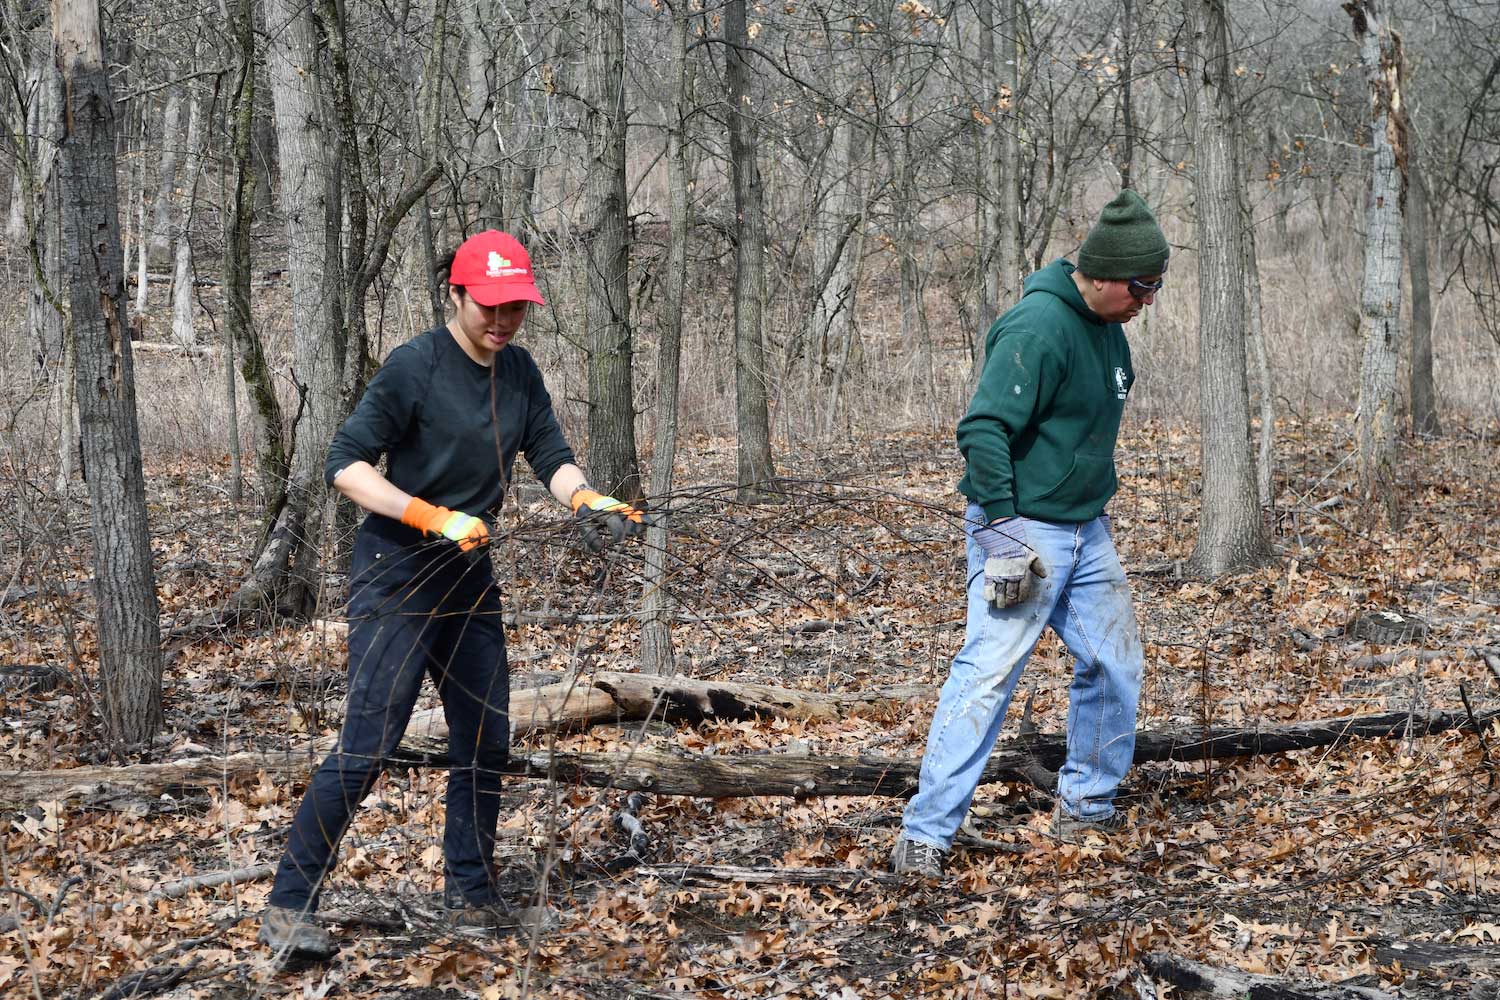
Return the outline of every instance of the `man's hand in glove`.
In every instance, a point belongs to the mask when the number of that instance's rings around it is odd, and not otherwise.
[[[1018,517],[983,526],[974,532],[975,539],[985,553],[983,597],[998,609],[1009,607],[1022,603],[1030,596],[1034,585],[1031,577],[1046,578],[1047,570],[1040,558],[1032,554],[1026,545],[1023,522]]]
[[[428,503],[418,498],[413,498],[402,515],[401,523],[420,530],[427,535],[446,538],[456,543],[463,552],[468,553],[488,542],[488,532],[484,521],[479,518]]]
[[[647,522],[642,511],[611,496],[603,495],[585,486],[580,486],[572,493],[571,502],[586,548],[596,554],[628,537],[640,536]]]

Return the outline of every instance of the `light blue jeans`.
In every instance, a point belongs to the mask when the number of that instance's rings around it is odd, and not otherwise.
[[[1067,726],[1067,759],[1058,776],[1058,794],[1063,810],[1076,817],[1105,818],[1112,814],[1114,794],[1133,760],[1137,709],[1142,680],[1143,658],[1129,587],[1113,544],[1101,520],[1072,524],[1023,519],[1026,542],[1047,567],[1049,577],[1037,580],[1026,602],[997,611],[982,597],[984,556],[972,533],[986,521],[982,509],[972,503],[967,510],[967,619],[965,643],[953,661],[935,711],[920,772],[920,786],[904,813],[904,837],[947,849],[965,817],[1025,665],[1044,628],[1050,625],[1075,657]]]

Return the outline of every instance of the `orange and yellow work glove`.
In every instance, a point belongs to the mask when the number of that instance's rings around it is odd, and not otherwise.
[[[483,520],[464,513],[433,505],[419,498],[413,498],[404,511],[401,522],[428,535],[444,537],[458,544],[463,552],[467,553],[488,543],[488,530]]]
[[[570,500],[586,549],[596,554],[626,538],[641,535],[646,525],[645,517],[642,511],[611,496],[602,495],[586,486],[580,486],[573,493]]]

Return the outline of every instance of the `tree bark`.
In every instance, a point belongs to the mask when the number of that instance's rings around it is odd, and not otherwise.
[[[586,244],[588,341],[589,425],[588,465],[593,486],[629,501],[642,498],[634,424],[635,413],[632,380],[632,325],[629,280],[628,210],[625,168],[626,110],[624,96],[624,0],[590,0],[588,22],[590,26],[585,62],[589,100],[584,114],[589,154],[586,188],[587,224]]]
[[[1357,446],[1362,493],[1366,504],[1382,507],[1388,525],[1398,527],[1402,520],[1400,492],[1396,474],[1396,371],[1399,346],[1402,287],[1402,236],[1406,190],[1406,123],[1401,107],[1404,69],[1401,41],[1377,8],[1376,0],[1353,0],[1344,6],[1350,16],[1369,86],[1373,161],[1369,194],[1359,332],[1364,343],[1357,417]]]
[[[526,733],[571,730],[602,722],[658,720],[698,722],[706,719],[741,720],[760,717],[829,720],[855,714],[894,712],[906,699],[930,692],[924,686],[846,694],[815,692],[744,682],[719,682],[608,671],[601,671],[587,678],[512,693],[510,709],[513,739]],[[415,713],[407,729],[412,749],[434,746],[446,741],[447,729],[441,709]]]
[[[815,214],[813,245],[813,299],[803,334],[808,350],[809,390],[828,384],[832,375],[830,360],[838,357],[844,343],[855,334],[853,319],[856,302],[859,240],[850,238],[865,225],[861,190],[856,175],[855,152],[858,127],[842,108],[830,105],[822,109],[832,133],[828,141],[826,194],[821,194],[809,209]],[[831,39],[826,52],[826,77],[835,93],[847,103],[854,98],[858,82],[840,69],[845,58],[840,45]]]
[[[1121,43],[1121,52],[1119,61],[1120,75],[1118,87],[1121,125],[1120,146],[1117,162],[1122,188],[1139,187],[1134,172],[1135,126],[1133,100],[1133,38],[1137,25],[1136,10],[1133,0],[1122,0],[1122,17],[1118,27]]]
[[[919,160],[913,146],[914,118],[918,112],[909,98],[901,122],[891,143],[892,180],[895,240],[894,250],[898,259],[898,303],[900,315],[902,354],[910,356],[914,350],[917,369],[926,382],[928,400],[933,400],[936,394],[935,375],[932,366],[932,341],[925,303],[925,270],[918,260],[918,250],[928,246],[929,242],[920,224],[920,187],[918,182]]]
[[[985,126],[986,146],[987,231],[992,242],[983,255],[983,299],[978,320],[983,329],[1019,299],[1021,282],[1020,185],[1022,170],[1019,154],[1019,133],[1020,129],[1018,39],[1020,10],[1016,0],[997,0],[1005,22],[1003,29],[996,24],[995,0],[981,0],[979,15],[981,30],[981,71],[985,78],[985,96],[993,104],[983,110],[993,121]],[[975,354],[969,384],[976,387],[985,362],[982,346]],[[1000,40],[999,60],[997,64],[994,44],[997,33]]]
[[[254,0],[235,0],[231,21],[239,63],[237,84],[231,98],[232,116],[231,152],[233,179],[229,198],[223,268],[230,389],[233,393],[233,355],[241,356],[240,373],[247,387],[260,448],[258,463],[263,483],[282,482],[287,472],[288,460],[283,416],[261,340],[255,328],[250,307],[252,260],[250,235],[253,209],[261,197],[254,154],[256,85],[254,35]]]
[[[1260,423],[1259,442],[1255,465],[1258,503],[1263,510],[1269,508],[1272,502],[1275,428],[1274,388],[1263,321],[1262,286],[1259,268],[1256,230],[1252,210],[1246,193],[1242,192],[1241,203],[1242,241],[1242,271],[1245,282],[1245,322],[1248,335],[1248,364],[1254,364],[1259,391],[1258,404]]]
[[[461,7],[465,43],[466,89],[464,95],[466,122],[469,128],[466,185],[468,198],[477,208],[473,230],[504,229],[506,209],[502,168],[503,159],[499,130],[505,125],[500,121],[498,105],[503,95],[512,85],[509,80],[500,79],[499,74],[514,76],[514,67],[521,64],[517,53],[505,42],[511,34],[504,23],[497,0],[476,0]]]
[[[168,90],[165,101],[158,166],[158,189],[154,200],[149,235],[145,244],[151,261],[164,264],[170,260],[172,228],[171,223],[173,189],[175,185],[179,146],[182,141],[181,129],[182,87],[174,86]]]
[[[1270,552],[1259,509],[1254,457],[1250,446],[1241,225],[1241,182],[1235,122],[1236,103],[1229,63],[1228,14],[1223,0],[1184,0],[1189,129],[1195,153],[1194,186],[1196,201],[1201,322],[1199,362],[1202,475],[1202,510],[1198,535],[1190,562],[1195,572],[1212,577],[1262,563]]]
[[[193,269],[191,234],[194,215],[194,201],[203,155],[202,145],[207,131],[203,126],[205,110],[193,84],[189,84],[185,98],[188,105],[188,119],[184,176],[184,202],[180,214],[180,221],[173,234],[175,243],[174,276],[172,291],[172,340],[188,349],[196,346],[197,341],[194,323]]]
[[[1214,967],[1195,960],[1163,953],[1148,953],[1141,962],[1149,974],[1195,996],[1201,995],[1228,1000],[1251,998],[1258,1000],[1397,1000],[1397,995],[1380,989],[1315,983],[1300,984],[1291,980]]]
[[[666,501],[672,492],[679,417],[680,363],[687,270],[688,239],[692,224],[691,177],[687,159],[688,121],[694,105],[694,73],[687,55],[689,11],[684,0],[667,7],[671,18],[670,49],[673,102],[667,136],[668,197],[670,203],[668,249],[657,374],[658,394],[655,410],[657,424],[653,451],[650,496]],[[643,577],[643,615],[640,659],[642,672],[664,676],[676,673],[671,628],[673,605],[668,585],[669,512],[656,512],[646,532]]]
[[[257,216],[274,211],[275,179],[279,165],[278,143],[270,103],[263,97],[257,97],[258,104],[252,109],[252,156],[251,161],[254,178],[252,213]]]
[[[766,232],[761,178],[757,158],[757,126],[750,87],[752,76],[749,61],[745,0],[727,0],[724,9],[724,26],[730,156],[735,197],[736,229],[734,302],[738,500],[746,503],[764,499],[776,477],[769,432],[769,405],[762,329]]]
[[[921,758],[774,753],[701,755],[666,749],[641,746],[611,753],[514,751],[505,773],[579,785],[702,797],[863,795],[907,798],[917,791]],[[330,747],[320,743],[297,753],[244,753],[155,764],[0,773],[0,808],[22,808],[45,801],[83,799],[96,803],[156,797],[169,787],[218,787],[265,772],[276,781],[299,781],[313,770]],[[1500,718],[1500,709],[1469,716],[1468,712],[1398,713],[1308,721],[1269,729],[1189,729],[1139,732],[1134,763],[1217,759],[1342,746],[1357,738],[1404,739],[1485,728]],[[1031,736],[1024,747],[997,746],[983,772],[980,783],[1007,782],[1028,783],[1037,765],[1056,771],[1067,755],[1065,734]],[[512,696],[513,733],[569,727],[587,719],[612,719],[617,701],[597,686],[569,688],[569,706],[549,715],[535,709],[530,717]],[[396,759],[407,766],[443,766],[442,754],[430,749],[441,741],[435,729],[423,732],[422,719],[414,719]],[[676,703],[661,699],[656,718],[733,717],[705,715],[719,704],[745,708],[740,698],[695,694]],[[778,695],[762,702],[775,709]],[[536,727],[528,731],[520,726],[521,719]]]
[[[72,326],[77,351],[76,381],[90,496],[97,600],[97,628],[105,726],[112,739],[126,744],[146,740],[160,728],[162,657],[133,378],[132,354],[127,329],[116,178],[114,100],[104,61],[97,5],[52,1],[55,56],[65,89],[64,129],[60,158]]]
[[[282,177],[281,199],[287,234],[292,338],[292,378],[298,398],[285,487],[270,508],[270,526],[247,579],[224,611],[233,616],[270,610],[301,616],[311,613],[318,590],[318,553],[326,488],[323,481],[323,454],[341,418],[341,384],[346,347],[340,314],[342,294],[334,273],[340,262],[336,244],[330,256],[330,226],[339,220],[338,198],[331,184],[336,143],[327,126],[320,87],[324,72],[319,62],[312,7],[292,0],[266,0],[268,60],[275,106]]]
[[[1412,352],[1409,385],[1411,412],[1411,430],[1414,435],[1441,436],[1442,430],[1433,371],[1430,273],[1428,256],[1429,224],[1428,202],[1425,178],[1419,169],[1421,152],[1413,150],[1408,159],[1409,188],[1408,265],[1411,289]]]
[[[26,312],[32,336],[33,374],[44,382],[52,380],[64,355],[65,323],[60,301],[63,293],[62,228],[57,155],[61,137],[63,94],[62,79],[52,55],[52,37],[45,25],[27,35],[25,49],[32,64],[26,78],[36,94],[24,112],[28,126],[20,137],[15,171],[18,187],[12,213],[19,216],[20,232],[16,234],[28,249],[32,273]],[[60,387],[69,381],[66,368],[57,382]]]

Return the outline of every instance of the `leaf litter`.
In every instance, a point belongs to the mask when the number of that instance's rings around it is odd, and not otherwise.
[[[1418,968],[1390,958],[1404,947],[1445,944],[1484,956],[1500,942],[1500,844],[1496,768],[1473,733],[1456,733],[1233,760],[1139,765],[1127,780],[1128,829],[1063,845],[1044,834],[1051,802],[1025,784],[984,785],[942,882],[902,884],[883,877],[903,802],[887,798],[647,798],[639,813],[651,857],[629,858],[614,824],[623,792],[507,781],[498,856],[519,898],[544,887],[564,924],[543,940],[455,936],[437,920],[432,894],[441,883],[442,774],[398,769],[377,786],[349,833],[322,905],[343,947],[328,966],[274,969],[253,939],[269,882],[259,877],[152,899],[159,888],[197,875],[275,863],[301,787],[260,778],[128,804],[42,803],[8,817],[0,910],[0,993],[18,996],[95,996],[133,974],[181,971],[168,997],[756,997],[1137,996],[1142,956],[1161,952],[1250,973],[1444,996],[1487,974],[1458,962]],[[1172,570],[1191,553],[1196,505],[1192,441],[1145,424],[1122,447],[1121,492],[1111,508],[1147,648],[1141,727],[1252,726],[1383,711],[1459,710],[1461,685],[1479,710],[1500,701],[1500,682],[1474,650],[1500,646],[1500,567],[1492,445],[1481,435],[1413,445],[1406,467],[1410,524],[1394,533],[1361,519],[1351,483],[1321,473],[1338,462],[1339,430],[1330,424],[1296,428],[1304,454],[1284,472],[1273,524],[1279,557],[1271,566],[1212,582],[1180,578]],[[739,507],[730,488],[686,486],[665,501],[678,525],[669,585],[683,615],[674,628],[678,668],[685,675],[842,693],[920,683],[932,692],[882,716],[605,725],[572,734],[530,737],[530,748],[625,753],[642,744],[699,753],[862,753],[919,758],[936,690],[963,632],[955,452],[947,440],[897,434],[863,448],[821,455],[785,484],[787,503]],[[167,670],[163,737],[132,760],[308,748],[336,731],[344,665],[338,637],[293,623],[210,636],[180,650]],[[639,554],[616,553],[601,567],[577,556],[566,523],[536,495],[521,492],[496,557],[509,608],[523,614],[508,632],[517,684],[636,666],[637,628],[627,616],[639,590]],[[4,661],[62,666],[68,680],[50,690],[0,690],[7,770],[61,768],[104,760],[88,688],[96,658],[87,593],[58,587],[8,608]],[[149,479],[163,617],[171,624],[213,608],[233,587],[257,534],[254,514],[169,468]],[[1444,655],[1350,666],[1376,648],[1343,636],[1355,614],[1395,607],[1432,623],[1423,646]],[[1064,730],[1070,660],[1050,636],[1039,646],[1019,691],[1041,732]],[[88,579],[87,540],[78,524],[60,532],[46,566]],[[732,477],[733,442],[699,439],[691,463],[695,480]],[[836,884],[801,884],[808,870],[848,874]],[[227,530],[201,538],[188,532],[206,518]],[[1019,707],[1001,739],[1016,739]]]

